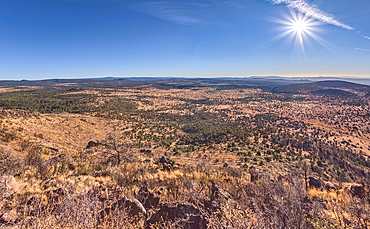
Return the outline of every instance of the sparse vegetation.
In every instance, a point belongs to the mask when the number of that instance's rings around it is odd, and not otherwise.
[[[370,224],[368,212],[370,205],[369,183],[370,179],[369,140],[370,134],[368,97],[338,99],[330,95],[293,96],[272,93],[256,89],[206,81],[207,85],[197,86],[183,82],[168,84],[141,85],[115,86],[108,84],[70,88],[55,88],[49,85],[32,90],[0,93],[0,160],[1,181],[0,186],[0,227],[40,228],[208,228],[259,228],[368,228]]]

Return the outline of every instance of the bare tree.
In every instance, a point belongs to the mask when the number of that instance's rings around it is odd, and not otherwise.
[[[304,174],[304,180],[306,191],[308,190],[308,180],[307,176],[309,169],[309,168],[306,161],[300,161],[297,163],[297,167],[301,169],[304,173],[303,176]]]
[[[116,165],[119,165],[126,159],[131,147],[129,143],[122,142],[122,140],[117,132],[110,132],[106,140],[106,147],[109,151],[103,152],[106,154],[110,156],[110,160],[116,163]]]

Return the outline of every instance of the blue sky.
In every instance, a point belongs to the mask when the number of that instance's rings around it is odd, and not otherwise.
[[[188,0],[184,1],[174,0],[161,1],[121,0],[0,0],[0,79],[24,79],[75,78],[113,76],[170,76],[193,77],[244,76],[337,76],[370,77],[370,1],[364,0],[231,0]],[[296,17],[304,17],[306,27],[298,32],[293,25]],[[300,33],[303,37],[301,42],[297,37]]]

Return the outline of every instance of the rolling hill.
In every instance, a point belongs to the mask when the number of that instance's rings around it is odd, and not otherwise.
[[[339,96],[355,96],[355,95],[359,96],[370,95],[370,86],[359,84],[343,81],[319,81],[319,82],[299,84],[294,84],[286,85],[274,88],[272,92],[276,93],[299,94],[313,94],[318,95]]]

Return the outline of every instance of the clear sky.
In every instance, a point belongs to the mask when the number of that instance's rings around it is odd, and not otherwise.
[[[25,79],[70,78],[113,76],[175,76],[198,77],[237,76],[337,76],[370,77],[370,0],[196,0],[168,0],[152,1],[130,0],[0,0],[0,79]]]

